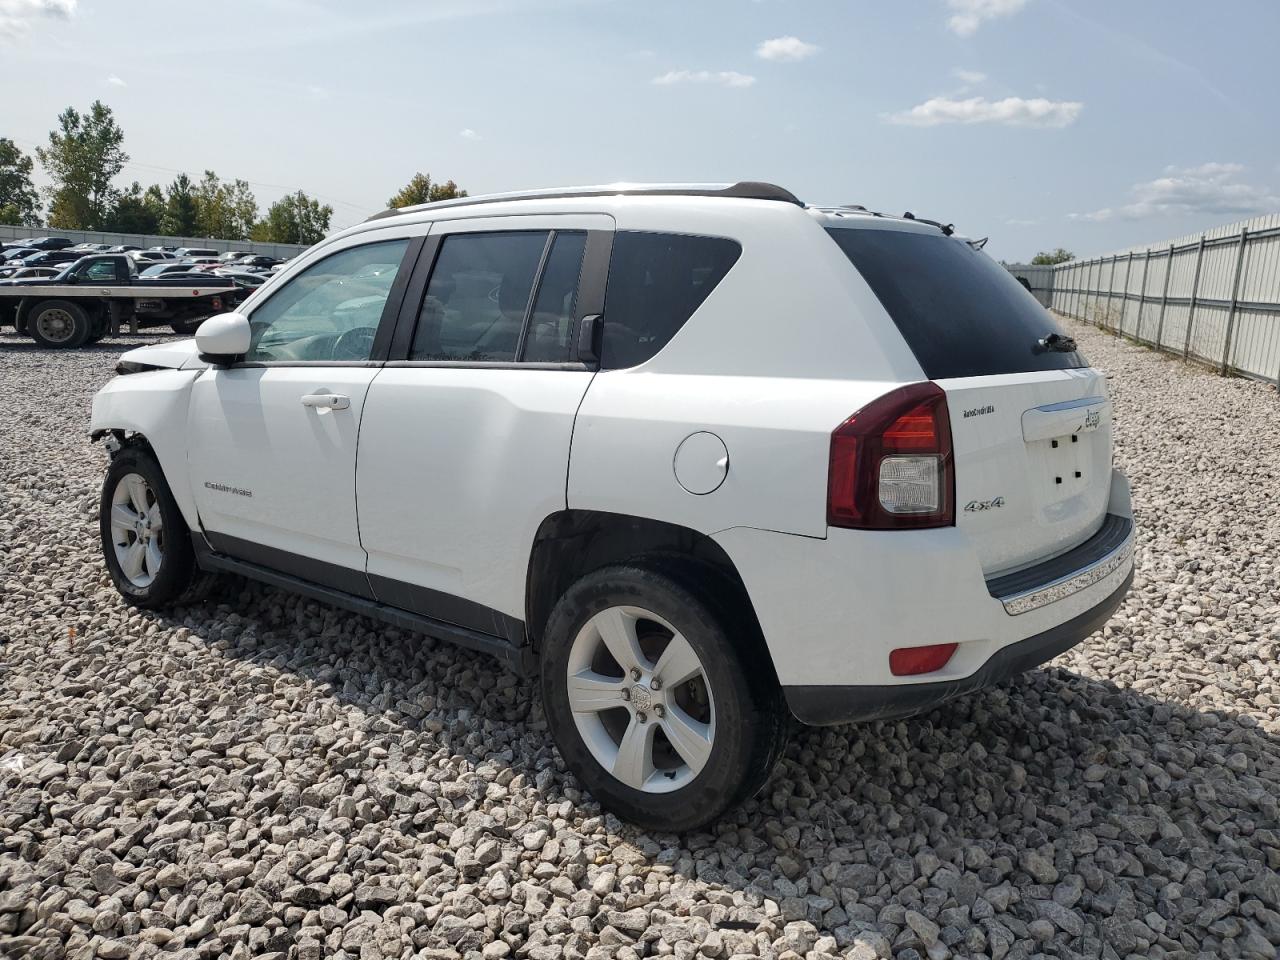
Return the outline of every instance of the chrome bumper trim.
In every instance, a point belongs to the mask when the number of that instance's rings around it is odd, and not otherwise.
[[[1122,569],[1132,567],[1135,530],[1131,529],[1128,537],[1113,551],[1086,566],[1036,588],[1000,598],[1007,614],[1015,616],[1035,610],[1089,588]]]

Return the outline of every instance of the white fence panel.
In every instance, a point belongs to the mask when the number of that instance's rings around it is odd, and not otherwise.
[[[1214,365],[1222,371],[1280,383],[1280,213],[1211,228],[1203,233],[1052,267],[1047,278],[1040,267],[1012,264],[1010,271],[1027,279],[1039,300],[1056,311],[1175,354]]]

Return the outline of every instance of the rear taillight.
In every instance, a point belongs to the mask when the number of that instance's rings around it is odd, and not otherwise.
[[[949,415],[944,391],[931,381],[902,387],[870,403],[836,428],[831,438],[828,499],[828,523],[833,526],[862,529],[890,529],[940,527],[954,525],[954,470]]]

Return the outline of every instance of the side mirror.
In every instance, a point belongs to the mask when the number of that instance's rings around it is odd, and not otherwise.
[[[231,312],[211,317],[203,322],[196,332],[196,341],[200,358],[214,365],[228,365],[249,350],[251,339],[249,320],[242,314]]]
[[[75,273],[69,273],[67,277],[64,278],[63,282],[70,284],[78,284],[80,281],[80,276]]]

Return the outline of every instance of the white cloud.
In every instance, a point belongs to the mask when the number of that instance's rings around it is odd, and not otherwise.
[[[980,84],[986,81],[987,77],[985,73],[978,71],[959,68],[953,69],[953,75],[963,83],[971,86]]]
[[[459,136],[464,139],[473,140],[480,140],[481,138],[480,134],[472,128],[465,128],[459,132]]]
[[[1166,176],[1135,184],[1130,191],[1134,201],[1117,208],[1105,207],[1091,212],[1069,214],[1070,219],[1101,222],[1117,218],[1138,219],[1173,214],[1246,215],[1280,209],[1280,195],[1267,188],[1243,182],[1237,178],[1246,169],[1239,163],[1208,162],[1197,166],[1184,168],[1170,167],[1165,169]]]
[[[674,70],[653,78],[652,83],[656,85],[674,85],[684,83],[708,83],[733,88],[743,88],[752,86],[756,81],[756,77],[733,71],[706,71]]]
[[[127,83],[117,75],[113,74],[108,76],[106,82],[113,86],[122,87],[126,87]]]
[[[947,0],[948,7],[954,12],[948,21],[948,27],[957,35],[967,37],[973,35],[984,21],[1013,15],[1024,7],[1029,0]]]
[[[0,40],[16,40],[26,36],[33,22],[39,19],[67,20],[74,16],[77,10],[78,0],[0,0]]]
[[[780,62],[797,62],[816,55],[820,50],[819,46],[801,40],[794,36],[784,36],[765,41],[759,44],[756,50],[757,57],[766,60]]]
[[[896,124],[916,126],[933,126],[952,123],[967,124],[992,123],[1014,126],[1043,127],[1065,127],[1074,122],[1083,108],[1083,103],[1071,101],[1053,101],[1043,98],[1030,98],[1010,97],[993,101],[980,96],[963,99],[935,97],[909,109],[890,116],[889,121]]]

